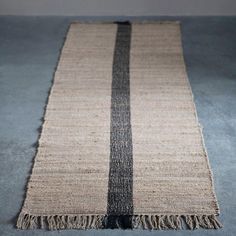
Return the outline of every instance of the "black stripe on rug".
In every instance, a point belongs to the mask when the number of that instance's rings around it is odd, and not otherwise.
[[[131,216],[133,213],[133,162],[132,139],[130,109],[130,88],[129,67],[130,55],[131,33],[131,24],[127,22],[120,23],[117,23],[118,27],[117,30],[113,61],[112,82],[111,109],[110,153],[110,164],[109,175],[108,192],[107,217],[105,225],[106,228],[131,228]]]

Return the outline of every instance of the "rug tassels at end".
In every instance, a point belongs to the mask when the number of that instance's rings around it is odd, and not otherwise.
[[[25,213],[21,213],[18,218],[17,223],[16,225],[18,229],[47,229],[52,230],[73,229],[99,229],[103,228],[103,224],[105,215],[68,215],[64,216],[64,215],[42,216],[38,216],[32,215]]]
[[[186,228],[184,225],[187,226],[187,229],[194,230],[199,228],[210,229],[219,229],[223,227],[219,220],[218,220],[216,215],[162,215],[137,215],[132,217],[132,222],[134,230],[135,229],[139,229],[160,230],[168,230],[170,229],[174,230],[178,230]]]
[[[194,230],[199,228],[210,229],[217,229],[222,228],[222,224],[218,220],[216,215],[152,215],[134,215],[130,217],[132,226],[130,227],[133,229],[162,230],[178,230],[188,228],[186,229]],[[107,216],[105,215],[65,215],[39,216],[33,215],[26,213],[21,213],[18,218],[16,227],[19,229],[37,229],[37,228],[53,230],[72,229],[101,229],[108,228],[104,222],[106,222]],[[116,216],[120,218],[122,216]]]

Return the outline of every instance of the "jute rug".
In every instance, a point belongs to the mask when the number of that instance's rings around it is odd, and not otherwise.
[[[186,73],[182,50],[180,27],[177,22],[161,22],[157,23],[121,23],[93,24],[73,23],[70,28],[63,48],[55,75],[44,117],[44,121],[33,168],[28,185],[26,198],[16,226],[21,229],[41,228],[56,229],[124,228],[161,229],[201,228],[216,229],[222,227],[217,218],[219,210],[214,190],[213,182],[200,126],[198,122],[190,86]]]

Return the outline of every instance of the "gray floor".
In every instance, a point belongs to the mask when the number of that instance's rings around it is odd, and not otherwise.
[[[236,17],[208,17],[200,18],[196,17],[186,18],[181,18],[184,52],[189,78],[193,91],[200,121],[204,128],[204,136],[215,181],[216,193],[219,201],[221,212],[221,219],[224,225],[223,229],[218,231],[210,230],[184,231],[146,231],[96,230],[81,231],[75,230],[55,232],[49,232],[41,230],[27,231],[18,230],[14,228],[16,217],[21,207],[24,196],[24,191],[31,168],[35,150],[32,146],[37,140],[38,134],[37,128],[41,125],[41,118],[43,114],[43,110],[59,54],[69,23],[76,18],[62,17],[7,17],[0,17],[0,151],[1,155],[0,162],[0,235],[58,235],[81,235],[85,236],[92,235],[165,235],[216,235],[225,236],[236,235],[236,121]],[[104,20],[112,19],[108,17]]]

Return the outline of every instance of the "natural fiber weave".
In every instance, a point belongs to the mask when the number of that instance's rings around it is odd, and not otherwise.
[[[26,198],[21,212],[18,218],[17,227],[21,229],[42,228],[59,229],[122,228],[165,229],[181,229],[186,224],[189,229],[203,228],[216,229],[222,227],[217,218],[219,210],[214,191],[213,181],[203,140],[201,128],[198,122],[194,103],[185,68],[182,50],[179,24],[175,22],[159,22],[161,23],[129,24],[90,24],[76,23],[71,25],[58,64],[44,117],[44,121],[31,176],[28,185]]]

